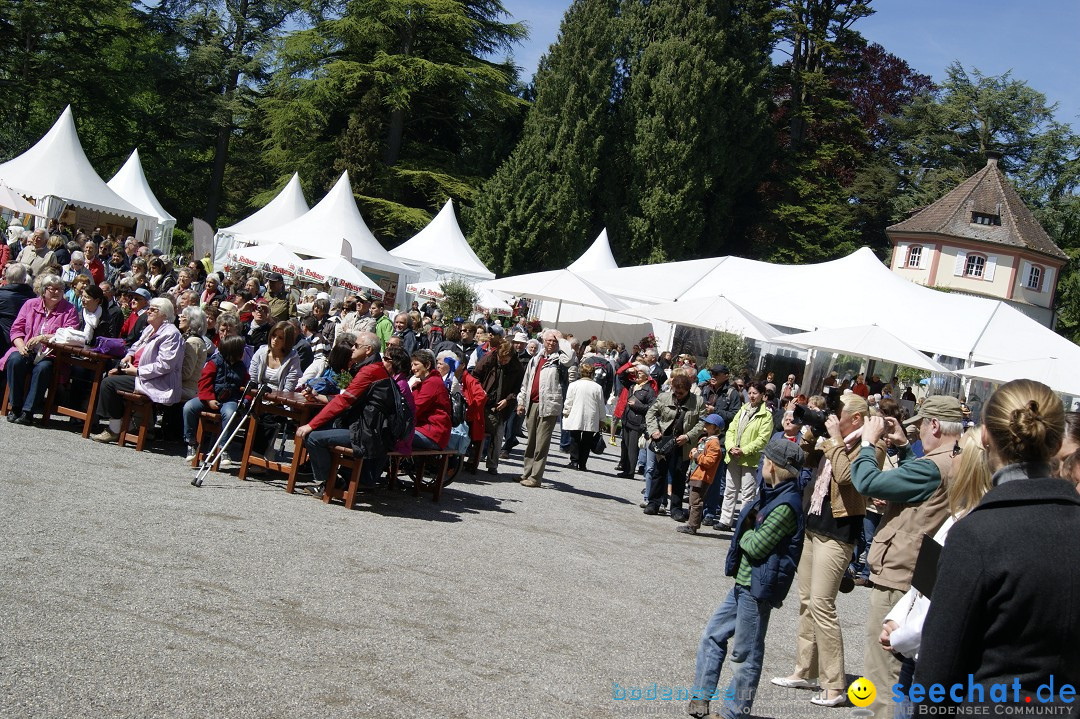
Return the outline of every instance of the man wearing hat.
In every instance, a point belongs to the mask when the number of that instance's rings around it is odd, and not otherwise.
[[[947,489],[959,460],[963,416],[959,399],[949,396],[937,395],[926,398],[918,414],[906,421],[904,425],[917,425],[924,452],[922,457],[913,456],[905,431],[895,419],[884,417],[869,417],[864,425],[861,450],[851,467],[852,484],[861,495],[889,501],[868,555],[872,588],[866,623],[863,675],[877,686],[891,687],[898,682],[901,662],[893,653],[882,650],[879,641],[885,616],[908,590],[924,534],[933,534],[949,515]],[[879,438],[887,435],[898,452],[899,465],[885,472],[878,468],[873,447]],[[886,695],[876,699],[872,707],[877,719],[891,717],[894,707]]]
[[[150,292],[144,288],[140,288],[125,292],[131,310],[121,330],[121,335],[129,348],[139,339],[148,322],[146,312],[151,296]]]
[[[273,323],[287,320],[296,314],[296,300],[285,288],[283,276],[277,272],[271,272],[266,275],[268,288],[264,298],[268,301],[270,317]]]

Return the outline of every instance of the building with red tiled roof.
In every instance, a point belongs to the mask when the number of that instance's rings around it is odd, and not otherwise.
[[[887,228],[886,233],[893,247],[891,267],[897,274],[916,283],[962,293],[1004,300],[1050,328],[1053,324],[1053,304],[1056,285],[1061,269],[1069,258],[1053,241],[1037,221],[999,167],[997,153],[988,153],[987,165],[940,199],[901,222]]]

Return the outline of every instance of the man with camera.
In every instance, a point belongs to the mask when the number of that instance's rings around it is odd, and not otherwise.
[[[870,417],[865,421],[860,452],[851,467],[851,483],[862,495],[889,501],[868,554],[873,585],[866,623],[863,675],[877,686],[891,687],[898,682],[901,663],[894,653],[882,651],[879,641],[885,616],[909,589],[924,535],[934,533],[949,515],[947,489],[959,459],[963,415],[959,400],[950,396],[932,396],[925,399],[919,413],[907,421],[908,425],[919,423],[919,435],[925,455],[914,457],[903,427],[891,417]],[[883,435],[898,449],[899,466],[886,472],[880,469],[873,446]],[[877,698],[872,707],[877,719],[891,716],[894,707],[886,696]]]
[[[661,393],[646,413],[646,430],[650,439],[647,449],[653,461],[648,463],[650,470],[646,477],[647,491],[645,515],[657,515],[667,492],[669,482],[671,486],[670,503],[670,516],[679,523],[687,521],[689,513],[681,507],[690,452],[704,432],[704,418],[709,414],[701,397],[691,393],[691,379],[681,373],[671,378],[669,391]]]

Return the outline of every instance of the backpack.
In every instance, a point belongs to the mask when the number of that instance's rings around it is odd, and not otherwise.
[[[451,393],[451,426],[455,427],[465,422],[467,413],[467,402],[462,392]]]
[[[393,446],[407,437],[413,437],[415,426],[413,413],[396,382],[392,381],[393,389],[394,411],[383,416],[382,427],[382,436],[389,446]]]

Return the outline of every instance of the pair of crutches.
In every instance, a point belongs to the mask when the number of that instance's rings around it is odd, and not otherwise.
[[[196,475],[191,482],[192,486],[201,487],[206,476],[212,468],[222,457],[227,448],[236,436],[254,409],[266,393],[272,389],[269,384],[260,384],[249,400],[249,395],[257,383],[252,379],[244,388],[241,400],[236,410],[223,428],[210,451],[205,455]]]

